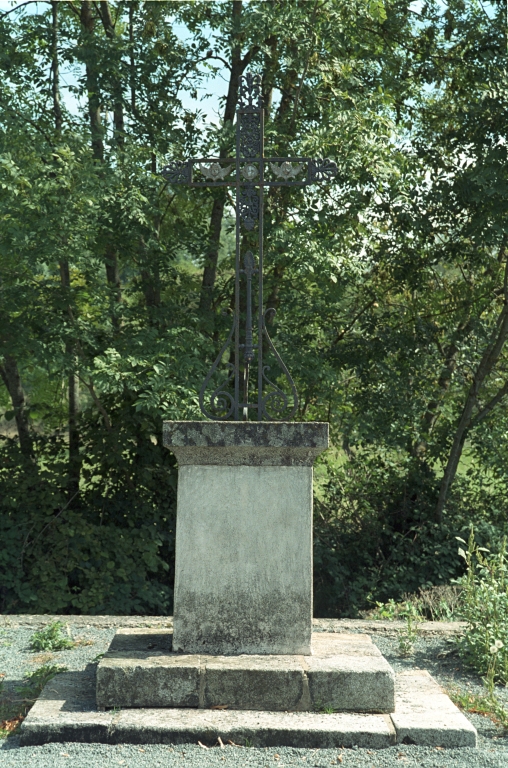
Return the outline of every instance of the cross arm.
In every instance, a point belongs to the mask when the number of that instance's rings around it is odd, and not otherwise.
[[[191,159],[184,161],[171,161],[162,169],[161,174],[172,184],[186,184],[193,187],[232,186],[249,181],[254,184],[272,187],[283,186],[301,186],[332,181],[337,173],[336,163],[327,158],[289,157],[261,157],[241,161],[240,178],[236,178],[236,158],[211,158]],[[260,165],[263,165],[263,182],[258,178],[261,172]],[[254,169],[252,175],[248,174],[247,169]]]
[[[236,186],[236,180],[233,178],[227,178],[236,167],[236,162],[235,158],[203,158],[199,159],[189,159],[185,161],[174,160],[169,162],[161,171],[161,175],[171,184],[186,184],[193,187],[226,186]],[[195,176],[195,168],[198,172],[198,177]]]
[[[264,157],[265,171],[264,185],[272,187],[281,186],[304,186],[312,184],[332,181],[336,175],[338,170],[336,163],[328,158],[286,157]],[[305,177],[298,178],[304,171]],[[273,178],[266,178],[267,173]]]

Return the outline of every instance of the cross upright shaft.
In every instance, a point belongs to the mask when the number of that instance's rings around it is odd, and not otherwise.
[[[249,420],[249,410],[255,410],[258,421],[292,419],[297,411],[298,397],[292,377],[274,346],[267,329],[266,318],[276,310],[263,306],[263,200],[265,187],[296,186],[300,187],[319,182],[331,181],[337,172],[335,163],[327,159],[314,159],[302,157],[280,157],[264,158],[264,113],[262,102],[261,77],[248,74],[239,78],[239,101],[236,126],[236,157],[223,159],[208,158],[173,161],[163,168],[162,175],[172,184],[184,183],[194,187],[215,186],[236,187],[236,252],[235,275],[235,309],[231,330],[204,382],[200,392],[200,406],[204,415],[213,420]],[[208,386],[221,365],[224,355],[232,345],[233,353],[226,365],[227,375],[205,402]],[[248,234],[257,228],[258,265],[250,248],[243,253],[244,229]],[[257,356],[257,396],[253,402],[249,402],[249,370]],[[268,379],[269,366],[264,364],[263,355],[269,349],[281,372],[276,382],[274,374]],[[252,281],[257,274],[257,315],[256,344],[254,340]],[[241,328],[242,275],[245,279],[245,325]],[[282,375],[291,391],[291,403],[280,382]]]

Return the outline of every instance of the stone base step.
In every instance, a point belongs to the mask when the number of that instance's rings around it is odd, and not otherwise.
[[[207,708],[219,707],[240,710],[281,711],[313,711],[324,709],[344,712],[389,713],[394,711],[394,672],[368,635],[317,633],[312,634],[312,655],[253,655],[219,656],[172,653],[171,648],[172,634],[170,630],[122,629],[116,633],[108,652],[100,662],[97,671],[97,707],[102,708],[150,707]]]
[[[352,714],[348,713],[323,714],[314,712],[280,712],[197,709],[133,709],[98,712],[95,703],[96,669],[92,665],[83,672],[68,672],[57,676],[48,684],[22,724],[20,731],[21,746],[37,745],[53,742],[75,742],[115,744],[121,743],[142,744],[152,743],[173,744],[202,742],[210,747],[220,738],[225,742],[258,747],[273,746],[289,746],[307,748],[362,747],[377,749],[400,743],[409,743],[426,746],[459,747],[476,747],[477,731],[453,704],[427,672],[421,671],[396,675],[396,706],[393,715]]]

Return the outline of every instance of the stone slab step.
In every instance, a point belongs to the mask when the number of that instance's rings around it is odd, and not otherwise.
[[[171,652],[171,630],[121,629],[115,636],[108,652],[100,662],[97,671],[97,707],[102,708],[131,708],[152,707],[204,708],[223,707],[240,710],[290,711],[313,711],[326,708],[343,712],[388,713],[394,711],[394,672],[368,636],[315,633],[312,638],[312,655],[249,655],[227,656],[194,655]]]
[[[396,708],[391,717],[397,732],[399,742],[429,746],[457,747],[476,746],[476,730],[472,725],[436,683],[429,673],[423,670],[400,673],[396,677]]]
[[[397,676],[397,708],[393,715],[380,715],[343,713],[323,714],[312,712],[259,712],[232,710],[188,709],[133,709],[98,712],[95,705],[95,667],[91,665],[83,672],[68,672],[57,676],[48,684],[22,724],[20,731],[21,746],[38,745],[50,742],[119,743],[156,743],[173,744],[201,742],[208,745],[216,743],[218,738],[252,746],[289,746],[306,748],[359,747],[378,749],[402,742],[447,747],[476,746],[476,731],[426,672],[405,673]]]

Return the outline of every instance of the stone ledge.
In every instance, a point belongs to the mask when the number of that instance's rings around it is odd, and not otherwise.
[[[56,621],[71,625],[80,631],[89,627],[102,629],[117,628],[171,628],[173,624],[173,616],[142,616],[58,615],[0,614],[0,627],[7,628],[37,628]],[[318,633],[325,632],[329,633],[374,634],[394,635],[406,629],[406,621],[389,621],[358,619],[326,619],[313,618],[313,632]],[[461,634],[466,627],[466,622],[459,621],[453,622],[427,621],[416,624],[417,632],[424,636],[454,635]]]
[[[90,665],[85,671],[61,673],[48,684],[22,724],[20,731],[20,745],[25,746],[67,741],[110,744],[127,743],[139,744],[144,743],[178,744],[201,741],[211,746],[220,736],[225,743],[229,739],[238,744],[250,743],[254,746],[288,746],[310,748],[350,747],[354,746],[378,749],[402,742],[425,746],[440,746],[447,747],[476,746],[476,730],[456,708],[426,672],[396,675],[396,687],[400,689],[394,715],[335,714],[204,710],[194,709],[144,709],[115,712],[97,712],[94,705],[95,689],[94,667]]]
[[[311,466],[318,455],[328,448],[328,424],[317,422],[222,422],[192,421],[174,422],[168,421],[163,423],[163,444],[175,454],[180,466],[188,465]]]
[[[216,656],[201,654],[191,655],[171,652],[171,632],[167,630],[122,629],[117,632],[108,652],[100,662],[97,671],[97,705],[102,708],[125,707],[226,707],[230,709],[274,711],[312,711],[327,707],[345,712],[388,713],[394,710],[394,672],[367,635],[318,634],[313,636],[313,655],[256,655]]]

